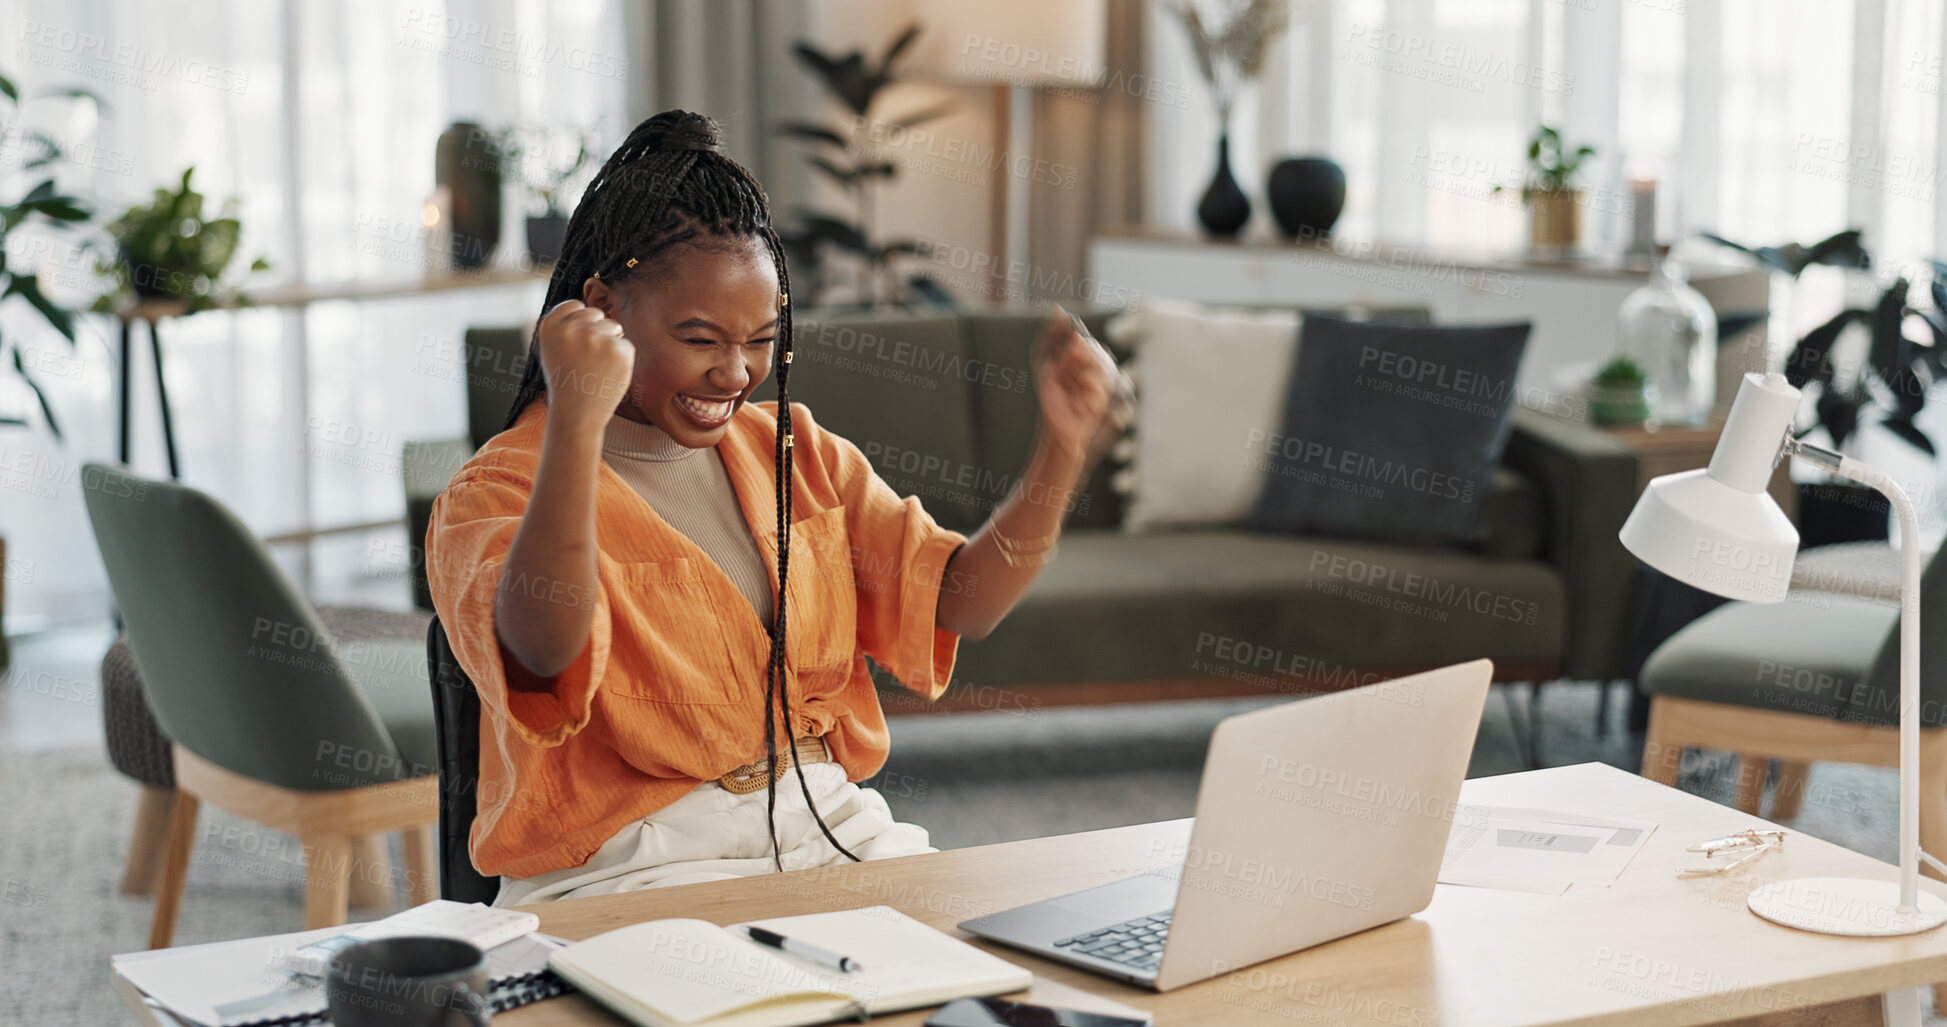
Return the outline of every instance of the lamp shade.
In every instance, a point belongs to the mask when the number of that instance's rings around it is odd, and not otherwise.
[[[1746,374],[1707,468],[1659,477],[1651,481],[1619,532],[1623,545],[1650,566],[1692,586],[1733,599],[1769,603],[1785,599],[1798,543],[1797,531],[1765,489],[1798,406],[1799,391],[1777,374]]]
[[[915,45],[908,71],[915,76],[952,84],[1092,87],[1103,82],[1107,28],[1107,0],[934,0],[913,4],[915,17],[925,30]]]

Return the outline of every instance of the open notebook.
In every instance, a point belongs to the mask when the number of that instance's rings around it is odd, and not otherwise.
[[[960,997],[997,995],[1030,987],[1033,974],[883,905],[875,907],[749,922],[757,926],[857,959],[864,969],[842,973],[752,941],[742,933],[701,920],[674,919],[643,922],[596,936],[551,954],[548,964],[555,972],[620,1015],[649,1027],[792,1027],[938,1004]]]

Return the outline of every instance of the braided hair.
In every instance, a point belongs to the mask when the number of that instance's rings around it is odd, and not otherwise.
[[[686,111],[669,109],[640,123],[602,166],[575,209],[542,306],[543,316],[563,301],[580,298],[586,280],[597,277],[613,286],[630,279],[652,281],[685,246],[713,247],[754,238],[762,240],[770,252],[780,287],[777,340],[773,369],[777,384],[776,483],[778,588],[766,679],[765,733],[767,766],[777,767],[777,716],[789,731],[792,720],[786,677],[787,589],[792,513],[792,418],[788,388],[792,346],[789,282],[783,246],[771,223],[767,194],[747,169],[723,154],[719,129],[713,119]],[[537,328],[505,428],[511,427],[527,407],[546,392]],[[848,859],[860,859],[838,842],[816,809],[796,755],[792,759],[804,800],[827,840]],[[776,773],[767,784],[767,819],[776,867],[783,870],[775,823]]]

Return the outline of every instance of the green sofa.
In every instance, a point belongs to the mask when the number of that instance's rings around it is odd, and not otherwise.
[[[1489,540],[1474,548],[1407,546],[1321,537],[1256,534],[1241,528],[1129,534],[1119,528],[1122,500],[1108,482],[1116,467],[1106,459],[1083,486],[1054,560],[1012,614],[987,639],[963,642],[946,706],[1004,709],[1067,703],[1339,687],[1478,657],[1494,659],[1500,680],[1609,679],[1626,676],[1631,561],[1616,535],[1635,497],[1636,459],[1613,439],[1586,426],[1522,410],[1486,501]],[[792,399],[810,406],[821,424],[857,444],[894,490],[918,497],[941,524],[970,534],[1008,492],[1028,458],[1038,414],[1028,357],[1043,313],[885,314],[807,312],[796,325]],[[409,445],[405,461],[415,538],[424,538],[425,511],[470,442]],[[496,353],[526,345],[521,332],[468,333],[469,367],[519,367]],[[490,405],[510,392],[484,375],[468,377],[474,401]],[[1079,311],[1098,339],[1113,310]],[[474,419],[475,431],[499,423],[491,411]],[[918,701],[888,691],[899,711]],[[756,398],[775,398],[769,382]]]

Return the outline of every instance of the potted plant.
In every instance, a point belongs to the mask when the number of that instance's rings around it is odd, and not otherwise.
[[[1596,423],[1606,425],[1641,424],[1650,417],[1652,400],[1651,389],[1644,369],[1628,356],[1618,355],[1601,367],[1589,385],[1590,415]]]
[[[27,273],[24,263],[6,261],[6,254],[14,250],[8,237],[28,225],[51,226],[58,230],[73,231],[92,219],[94,212],[77,198],[58,192],[52,175],[34,184],[10,201],[0,202],[0,305],[16,298],[34,311],[65,340],[71,352],[76,348],[73,312],[47,297],[36,274]],[[9,161],[17,170],[0,178],[0,196],[13,192],[17,179],[64,159],[66,153],[56,140],[36,130],[17,127],[20,149]],[[36,380],[17,338],[0,334],[0,366],[10,368],[31,393],[47,428],[57,440],[63,435],[48,396]],[[0,74],[0,96],[13,108],[11,121],[17,123],[23,103],[14,81]],[[0,614],[4,614],[6,552],[5,539],[0,537]],[[0,426],[25,428],[29,418],[0,409]],[[91,92],[69,88],[55,94],[71,99],[99,103]],[[9,666],[10,654],[4,630],[0,628],[0,672]]]
[[[794,291],[804,295],[807,305],[819,304],[829,283],[828,258],[832,252],[847,254],[860,262],[856,302],[861,308],[879,306],[882,292],[894,306],[933,304],[939,295],[938,283],[920,273],[885,288],[896,259],[930,252],[926,243],[910,239],[882,241],[875,237],[875,190],[895,178],[899,165],[875,147],[873,140],[903,135],[904,131],[952,111],[952,104],[939,104],[883,121],[874,118],[876,103],[894,80],[892,66],[921,33],[916,23],[899,33],[876,63],[857,50],[840,56],[825,53],[800,40],[793,48],[794,55],[853,116],[848,123],[835,127],[797,120],[778,124],[777,134],[812,147],[806,159],[811,168],[840,187],[852,201],[849,215],[800,209],[796,225],[778,231],[791,269]]]
[[[1797,434],[1802,437],[1821,432],[1832,449],[1844,451],[1867,424],[1877,424],[1926,454],[1934,453],[1933,443],[1913,422],[1924,406],[1928,386],[1944,377],[1947,337],[1947,263],[1933,261],[1929,273],[1932,310],[1908,305],[1909,281],[1898,277],[1871,308],[1846,308],[1805,335],[1786,358],[1784,372],[1790,383],[1801,388],[1815,384],[1812,418]],[[1797,482],[1797,520],[1803,546],[1888,539],[1890,506],[1875,489],[1825,477]],[[1748,246],[1705,231],[1702,238],[1745,254],[1787,283],[1788,289],[1808,267],[1819,265],[1866,272],[1874,266],[1858,228],[1844,230],[1809,245],[1790,242],[1776,246]],[[1868,333],[1866,360],[1835,359],[1836,347],[1849,329],[1863,326]],[[1913,318],[1923,323],[1931,345],[1907,337],[1906,328]]]
[[[1568,151],[1558,130],[1545,124],[1540,126],[1529,144],[1527,154],[1528,172],[1519,192],[1531,215],[1531,243],[1537,251],[1566,252],[1579,244],[1581,237],[1582,192],[1576,181],[1584,162],[1597,152],[1587,144]]]
[[[193,188],[193,166],[184,171],[175,190],[156,188],[152,203],[131,207],[104,227],[115,242],[118,260],[98,262],[98,271],[115,277],[117,288],[96,299],[93,310],[110,311],[128,295],[140,300],[168,300],[181,303],[188,313],[233,300],[219,289],[220,277],[233,259],[240,237],[240,223],[234,215],[236,200],[228,201],[220,217],[204,218],[205,197]],[[269,264],[260,257],[249,265],[252,271],[267,269]]]
[[[1822,432],[1831,448],[1845,453],[1868,424],[1876,425],[1931,457],[1936,451],[1932,441],[1913,422],[1925,405],[1928,388],[1947,374],[1947,313],[1947,287],[1941,280],[1947,266],[1935,261],[1930,289],[1936,309],[1917,309],[1907,304],[1909,280],[1896,277],[1871,308],[1846,308],[1801,338],[1786,360],[1784,375],[1796,387],[1816,386],[1812,421],[1798,432],[1799,438]],[[1806,547],[1838,542],[1883,540],[1889,538],[1888,503],[1876,491],[1865,486],[1817,479],[1798,485],[1798,526]],[[1869,333],[1864,360],[1835,359],[1838,341],[1856,324]],[[1931,336],[1931,343],[1917,342],[1904,331],[1910,319],[1922,321]]]
[[[495,136],[501,172],[511,171],[518,177],[534,211],[525,218],[528,257],[537,265],[552,265],[562,254],[569,218],[562,203],[570,182],[589,166],[594,151],[592,130],[524,124],[505,127]]]
[[[1210,234],[1224,238],[1237,235],[1249,220],[1252,205],[1232,174],[1228,146],[1228,122],[1239,91],[1257,76],[1272,42],[1283,32],[1289,20],[1290,0],[1227,0],[1228,16],[1221,25],[1205,23],[1193,0],[1175,0],[1166,7],[1181,23],[1188,34],[1199,73],[1210,89],[1215,103],[1220,135],[1214,177],[1201,198],[1197,210],[1200,223]]]

